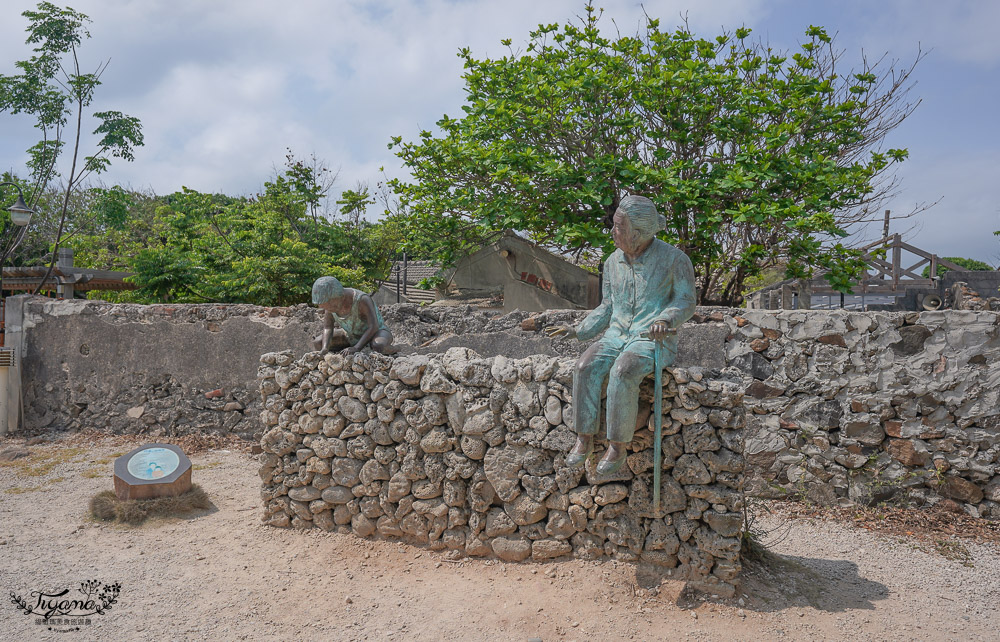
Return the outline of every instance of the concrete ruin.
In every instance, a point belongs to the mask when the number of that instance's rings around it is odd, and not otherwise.
[[[454,267],[444,272],[444,283],[440,289],[449,298],[472,298],[493,299],[502,303],[502,310],[507,313],[516,310],[532,312],[555,309],[593,309],[600,301],[599,280],[598,276],[512,233],[508,232],[495,242],[458,261]]]

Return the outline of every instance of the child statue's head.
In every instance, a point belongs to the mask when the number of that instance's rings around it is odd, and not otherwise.
[[[320,305],[334,299],[344,296],[344,288],[340,281],[334,277],[328,276],[318,278],[314,283],[312,289],[312,303],[316,305]]]

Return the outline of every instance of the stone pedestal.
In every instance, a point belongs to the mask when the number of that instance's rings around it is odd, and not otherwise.
[[[183,494],[191,489],[191,462],[179,447],[169,444],[146,444],[116,459],[114,466],[114,482],[115,492],[119,500],[146,499]]]

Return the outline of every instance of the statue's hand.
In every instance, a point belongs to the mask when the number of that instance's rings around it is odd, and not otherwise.
[[[650,327],[648,332],[649,338],[655,341],[658,341],[670,335],[675,333],[675,330],[671,329],[667,323],[663,321],[655,321]]]
[[[550,338],[564,337],[569,338],[575,338],[577,335],[575,329],[568,325],[557,325],[555,326],[549,326],[543,329],[543,332]]]
[[[353,354],[359,351],[359,349],[355,346],[349,346],[341,351],[342,354],[349,355]]]

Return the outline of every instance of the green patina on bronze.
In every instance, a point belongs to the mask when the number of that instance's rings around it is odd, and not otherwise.
[[[625,454],[624,444],[632,440],[636,422],[639,384],[657,368],[672,365],[677,353],[676,329],[693,315],[696,303],[693,265],[684,252],[656,238],[654,234],[663,228],[665,221],[648,198],[630,195],[623,199],[615,217],[614,238],[617,249],[604,264],[603,302],[575,328],[553,328],[549,334],[575,334],[580,340],[588,340],[603,332],[603,336],[587,349],[578,362],[574,377],[573,400],[575,428],[580,438],[566,460],[571,465],[580,465],[592,451],[592,437],[598,429],[602,385],[607,376],[607,437],[611,444],[597,471],[609,474],[621,466]],[[661,354],[656,354],[658,342]]]

